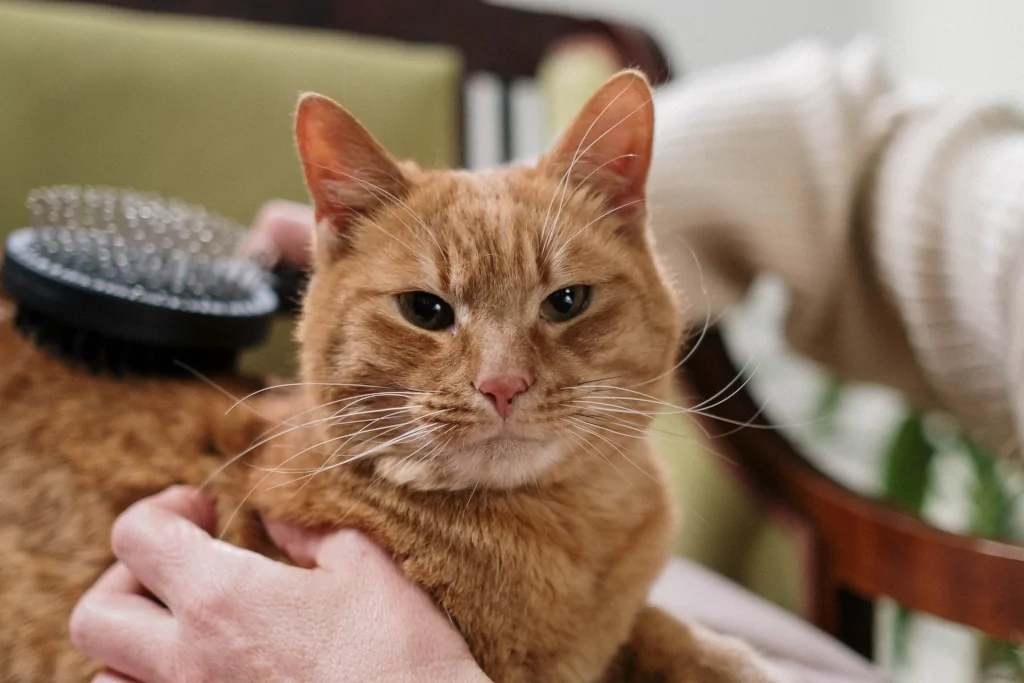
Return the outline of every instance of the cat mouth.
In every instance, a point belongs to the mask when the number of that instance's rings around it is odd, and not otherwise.
[[[538,444],[543,441],[530,429],[529,425],[522,424],[509,421],[502,421],[472,440],[472,445],[510,445],[514,444],[521,445]]]
[[[474,446],[505,446],[510,445],[525,446],[541,444],[542,440],[512,433],[504,432],[495,436],[486,437],[472,444]]]

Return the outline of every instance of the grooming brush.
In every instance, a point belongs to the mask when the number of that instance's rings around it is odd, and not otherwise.
[[[257,262],[235,255],[245,231],[237,224],[197,206],[131,190],[62,186],[33,190],[26,201],[32,226],[15,231],[7,240],[0,282],[17,303],[16,327],[39,346],[93,372],[109,372],[119,375],[177,375],[189,368],[202,372],[231,371],[241,350],[261,343],[280,302],[267,272]]]

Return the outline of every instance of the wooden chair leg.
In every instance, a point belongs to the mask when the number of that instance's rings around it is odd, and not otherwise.
[[[869,660],[874,660],[874,603],[869,599],[863,597],[845,588],[839,588],[834,594],[836,608],[836,628],[833,633],[838,639],[860,655]]]

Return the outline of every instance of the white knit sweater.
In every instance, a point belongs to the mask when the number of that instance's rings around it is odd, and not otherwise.
[[[1010,107],[949,99],[915,103],[891,86],[870,43],[859,42],[838,53],[813,43],[799,44],[766,59],[702,74],[665,88],[658,94],[655,156],[649,188],[656,237],[666,263],[684,289],[694,324],[717,315],[739,297],[758,273],[771,272],[785,280],[793,296],[786,332],[794,348],[828,365],[847,378],[881,382],[896,387],[921,407],[947,409],[978,439],[1000,453],[1020,455],[1024,432],[1024,280],[1021,276],[1024,243],[1024,127]]]

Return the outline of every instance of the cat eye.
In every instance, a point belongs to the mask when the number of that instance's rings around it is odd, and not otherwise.
[[[542,318],[551,322],[564,322],[577,316],[585,310],[589,302],[591,288],[587,285],[575,285],[554,291],[541,303],[540,314]]]
[[[420,291],[402,293],[397,296],[398,307],[405,320],[425,330],[437,331],[451,327],[454,323],[454,312],[450,305],[435,295]]]

